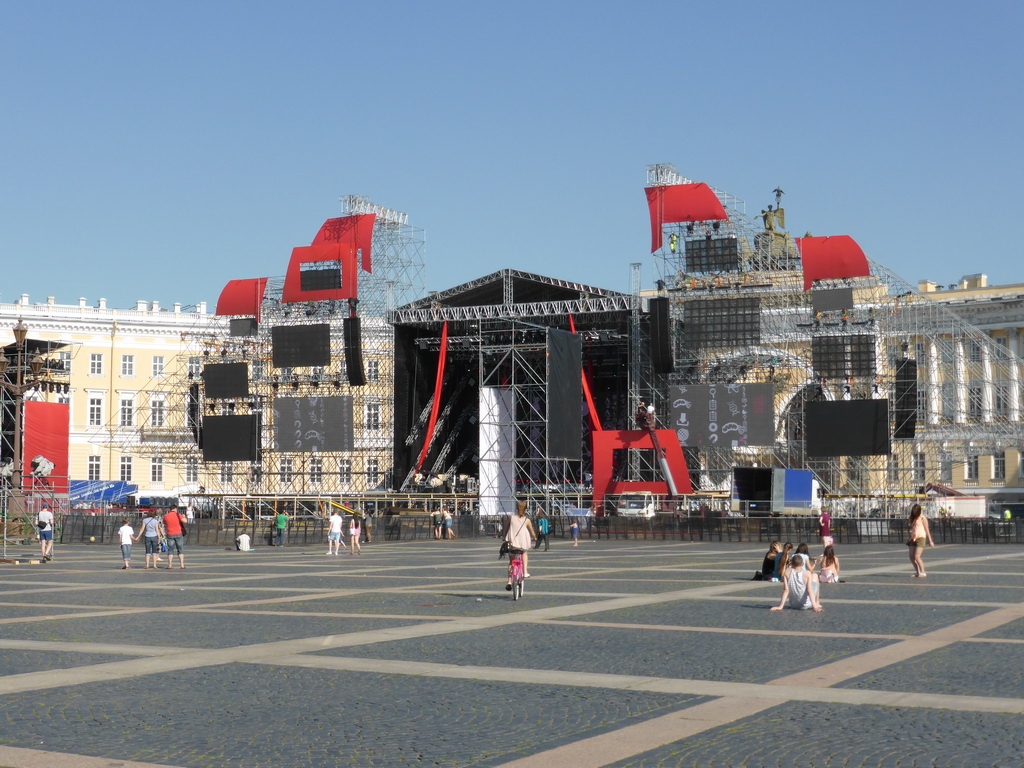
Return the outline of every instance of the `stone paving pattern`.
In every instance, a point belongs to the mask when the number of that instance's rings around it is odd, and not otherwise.
[[[841,548],[844,584],[822,586],[824,613],[767,610],[781,594],[780,585],[748,581],[764,550],[748,544],[602,541],[532,553],[526,596],[515,603],[503,589],[506,561],[498,561],[496,541],[372,543],[360,557],[325,557],[321,548],[262,549],[246,554],[215,548],[188,548],[186,571],[121,570],[116,547],[62,546],[48,565],[0,565],[0,766],[15,768],[171,767],[418,766],[539,768],[781,766],[839,767],[976,766],[1024,767],[1024,666],[1015,662],[1024,647],[1024,546],[952,544],[925,552],[929,579],[913,580],[904,545],[866,545]]]

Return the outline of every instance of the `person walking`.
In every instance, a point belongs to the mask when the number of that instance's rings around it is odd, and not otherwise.
[[[44,562],[52,560],[54,525],[54,517],[52,512],[45,503],[38,513],[36,522],[39,533],[41,550],[41,555]]]
[[[923,578],[927,576],[923,563],[923,552],[926,545],[934,546],[927,517],[923,513],[922,507],[918,504],[914,504],[911,509],[910,516],[910,533],[907,545],[910,549],[909,558],[915,570],[913,577]]]
[[[155,510],[150,510],[142,522],[141,534],[143,538],[146,563],[145,569],[158,567],[160,548],[160,544],[164,534],[162,523]]]
[[[532,524],[526,514],[527,503],[519,500],[516,504],[516,514],[510,518],[507,530],[504,539],[508,542],[510,547],[524,551],[522,556],[523,562],[524,578],[529,578],[528,563],[528,552],[534,539],[536,539]]]
[[[127,517],[122,519],[122,525],[118,531],[123,562],[122,570],[130,569],[132,542],[138,540],[139,536],[137,536]],[[140,529],[140,534],[142,533],[142,529]]]
[[[183,549],[184,545],[184,531],[183,526],[186,521],[185,516],[175,508],[164,515],[163,522],[167,538],[168,561],[166,569],[172,569],[174,556],[177,553],[180,569],[185,569]]]
[[[362,525],[363,531],[363,538],[365,543],[372,543],[372,519],[373,513],[371,510],[367,510],[364,514]]]
[[[549,520],[544,512],[540,512],[537,521],[537,528],[538,534],[535,546],[538,550],[542,542],[546,552],[549,548],[548,536],[550,528]]]
[[[353,514],[350,519],[350,555],[361,554],[361,546],[360,541],[361,529],[359,517]]]
[[[329,525],[328,536],[328,550],[325,555],[332,555],[336,556],[340,554],[340,548],[342,544],[342,537],[343,519],[337,508],[334,508],[331,515],[328,520]]]
[[[825,509],[821,509],[819,512],[818,524],[819,522],[819,533],[822,543],[823,548],[834,544],[833,538],[831,534],[831,516]]]
[[[288,524],[289,518],[288,514],[282,510],[277,513],[274,518],[275,528],[275,546],[282,547],[285,545],[286,532]]]

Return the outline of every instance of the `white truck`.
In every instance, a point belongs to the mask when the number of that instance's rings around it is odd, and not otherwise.
[[[647,492],[643,492],[636,494],[632,494],[620,496],[616,505],[616,515],[626,517],[630,517],[653,518],[656,513],[656,499],[653,493]]]

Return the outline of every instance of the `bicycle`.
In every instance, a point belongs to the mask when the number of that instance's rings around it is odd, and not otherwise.
[[[510,559],[508,571],[508,582],[505,589],[512,592],[513,600],[518,600],[523,594],[523,589],[525,578],[525,571],[522,557],[525,550],[513,548],[509,548],[508,552]]]

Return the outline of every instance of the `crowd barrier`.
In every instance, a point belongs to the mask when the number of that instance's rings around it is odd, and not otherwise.
[[[768,543],[775,540],[813,543],[819,541],[816,517],[733,518],[671,517],[665,516],[649,520],[623,517],[579,518],[581,539],[602,540],[652,540],[698,542]],[[1018,519],[1007,521],[984,519],[953,518],[930,521],[932,537],[936,544],[1004,543],[1024,545],[1024,527]],[[243,533],[249,534],[253,547],[269,545],[273,534],[272,521],[199,519],[190,524],[186,541],[190,545],[234,547],[236,538]],[[905,543],[910,535],[907,519],[832,518],[832,534],[836,544]],[[115,543],[123,515],[91,515],[71,513],[64,516],[58,528],[58,540],[62,543]],[[435,533],[430,517],[425,515],[399,515],[374,518],[371,530],[372,539],[377,542],[432,540]],[[286,544],[295,547],[327,545],[327,523],[322,518],[291,518],[287,531]],[[500,518],[460,515],[454,517],[452,529],[457,538],[495,538],[503,530]],[[569,517],[551,516],[550,539],[569,539]],[[129,517],[138,532],[141,517]]]

